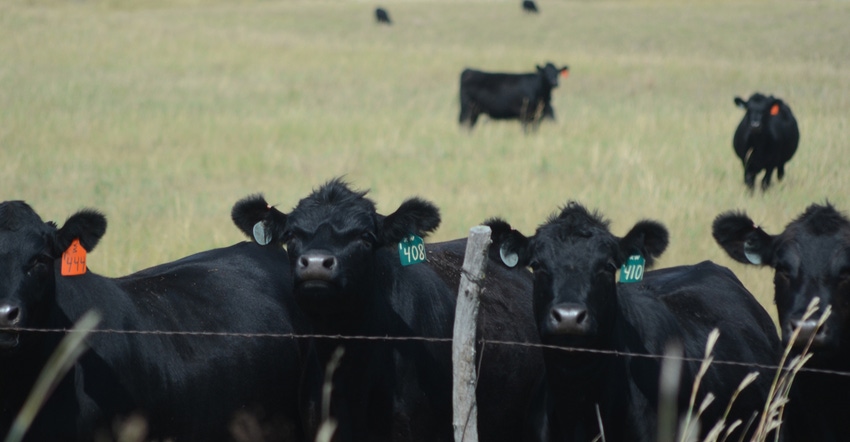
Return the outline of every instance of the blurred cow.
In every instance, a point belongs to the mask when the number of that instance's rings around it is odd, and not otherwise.
[[[539,12],[537,7],[534,1],[532,0],[523,0],[522,4],[522,8],[525,12],[530,13],[537,13]]]
[[[802,214],[787,225],[784,231],[776,235],[769,235],[743,212],[728,212],[718,215],[713,224],[713,235],[718,244],[736,261],[746,264],[773,267],[774,271],[775,302],[784,343],[793,345],[793,355],[798,355],[810,341],[812,357],[805,367],[850,373],[850,220],[828,203],[824,205],[812,204]],[[850,378],[840,375],[800,372],[794,380],[785,415],[790,439],[794,441],[850,441],[850,427],[847,420],[850,415]],[[814,297],[819,298],[819,309],[813,317],[803,321],[803,315]],[[818,321],[827,306],[831,306],[831,314],[821,328],[817,328]],[[795,341],[790,342],[797,327],[800,331]]]
[[[789,107],[780,99],[755,92],[746,102],[741,97],[735,97],[734,101],[737,106],[747,111],[737,128],[733,140],[733,146],[744,167],[744,180],[749,189],[753,191],[756,175],[765,170],[761,186],[763,191],[769,187],[773,170],[777,168],[777,177],[780,181],[784,176],[784,165],[795,153],[799,140],[799,132],[796,120]]]
[[[375,9],[375,13],[376,21],[379,23],[390,25],[391,21],[388,12],[383,8],[379,7]]]
[[[566,77],[570,69],[566,66],[559,68],[549,62],[543,67],[537,65],[535,73],[518,74],[504,73],[491,73],[465,68],[460,77],[460,110],[459,123],[473,128],[480,114],[486,114],[495,119],[519,119],[526,130],[530,124],[536,127],[543,118],[554,118],[554,111],[551,105],[551,91],[558,86],[559,75]]]

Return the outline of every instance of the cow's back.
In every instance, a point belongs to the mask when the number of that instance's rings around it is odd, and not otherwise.
[[[712,329],[718,328],[721,334],[713,351],[715,361],[733,361],[751,365],[714,363],[703,378],[700,393],[712,392],[717,398],[705,413],[703,423],[710,427],[719,419],[735,389],[750,371],[759,371],[759,378],[737,398],[728,425],[738,417],[746,422],[754,411],[762,411],[767,399],[767,395],[775,370],[756,366],[772,367],[778,363],[781,350],[777,332],[768,314],[729,269],[706,261],[695,265],[674,267],[645,273],[643,282],[636,284],[621,284],[619,299],[635,308],[629,312],[630,320],[644,337],[660,332],[652,323],[647,323],[647,317],[666,317],[667,329],[672,329],[670,320],[675,321],[675,329],[684,345],[684,357],[699,360],[703,358],[707,338]],[[661,337],[670,338],[667,333],[656,334],[653,352],[661,353],[666,342],[660,341]],[[700,362],[692,361],[685,364],[686,377],[692,380]],[[681,385],[681,389],[689,392],[692,385]]]
[[[301,351],[293,339],[257,335],[294,333],[301,323],[292,304],[291,284],[285,251],[246,242],[197,254],[114,280],[91,273],[71,278],[57,276],[57,299],[61,313],[72,321],[94,306],[103,316],[97,329],[135,332],[131,333],[109,332],[94,333],[89,339],[90,349],[76,366],[77,394],[84,411],[78,424],[85,432],[117,415],[138,411],[149,420],[153,437],[181,436],[191,440],[220,440],[228,437],[228,425],[239,411],[280,424],[265,428],[275,440],[301,434],[297,419],[297,395]]]

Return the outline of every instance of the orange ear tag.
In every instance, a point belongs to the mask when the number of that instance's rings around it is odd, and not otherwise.
[[[561,73],[561,77],[563,78],[567,78],[569,74],[569,70],[562,70]]]
[[[66,276],[72,276],[81,275],[86,272],[86,250],[81,245],[78,239],[74,239],[66,251],[62,254],[61,263],[61,275]]]
[[[770,111],[770,115],[775,116],[779,114],[780,107],[778,104],[774,104],[771,108]]]

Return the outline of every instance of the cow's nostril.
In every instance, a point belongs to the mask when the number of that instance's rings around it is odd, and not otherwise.
[[[323,267],[327,269],[333,269],[336,264],[336,261],[334,257],[326,257],[322,262]]]
[[[584,310],[583,310],[579,312],[576,317],[576,323],[580,325],[584,322],[587,317],[587,312]]]
[[[20,309],[16,306],[9,305],[5,305],[0,308],[0,322],[7,325],[14,325],[18,320],[20,316]]]
[[[309,263],[309,259],[305,256],[301,256],[298,261],[298,265],[303,268],[304,268],[308,267]]]
[[[558,323],[560,323],[561,322],[563,318],[558,309],[553,309],[551,313],[554,320]]]

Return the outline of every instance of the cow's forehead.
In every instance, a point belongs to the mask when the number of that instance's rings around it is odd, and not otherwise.
[[[830,267],[829,263],[836,259],[842,259],[850,248],[850,223],[841,213],[836,211],[831,206],[811,206],[801,217],[789,224],[779,238],[777,251],[781,258],[783,254],[798,254],[800,259],[811,269],[819,268],[826,269]]]
[[[556,219],[540,227],[532,240],[532,251],[538,259],[575,260],[589,261],[606,257],[616,252],[616,239],[603,224],[591,223],[571,223]]]
[[[305,231],[314,231],[323,225],[329,225],[336,231],[342,231],[374,229],[376,224],[377,214],[372,204],[361,201],[351,201],[343,203],[301,204],[289,215],[288,224],[292,227]]]

